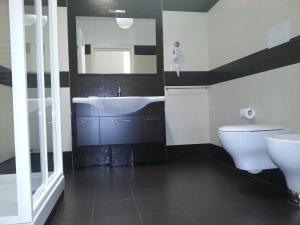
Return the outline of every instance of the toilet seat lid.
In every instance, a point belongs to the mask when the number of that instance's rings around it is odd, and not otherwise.
[[[256,132],[269,131],[284,130],[285,128],[281,126],[269,125],[257,125],[252,124],[250,125],[240,125],[224,126],[219,128],[219,131],[226,132]]]

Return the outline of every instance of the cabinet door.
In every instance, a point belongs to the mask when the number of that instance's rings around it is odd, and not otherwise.
[[[143,143],[158,142],[164,142],[165,137],[164,133],[165,134],[163,122],[161,117],[153,116],[145,116],[147,117],[143,117],[143,126],[142,124],[143,130],[143,134],[142,141]]]
[[[129,144],[140,143],[141,141],[141,121],[139,117],[132,117],[128,116],[126,117],[101,117],[100,120],[101,139],[101,143],[102,145],[125,144]]]
[[[77,120],[77,145],[81,146],[94,145],[100,145],[100,126],[99,117],[78,117]]]

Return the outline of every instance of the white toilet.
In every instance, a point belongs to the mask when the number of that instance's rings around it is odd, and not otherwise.
[[[298,193],[298,198],[300,193],[300,134],[284,134],[282,135],[277,135],[267,138],[267,142],[268,152],[271,159],[278,168],[282,171],[284,175],[289,189],[294,192]]]
[[[271,160],[267,152],[267,147],[265,139],[266,137],[278,134],[285,134],[289,132],[284,128],[279,126],[261,125],[238,125],[236,126],[225,126],[218,129],[219,137],[222,144],[226,151],[230,154],[234,161],[235,165],[238,169],[244,170],[254,174],[260,173],[262,170],[275,168],[277,167]]]

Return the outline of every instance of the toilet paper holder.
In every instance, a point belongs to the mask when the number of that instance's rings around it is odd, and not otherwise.
[[[256,114],[256,112],[253,107],[248,107],[250,108],[244,108],[240,110],[240,116],[245,119],[249,120],[253,120],[255,118]]]

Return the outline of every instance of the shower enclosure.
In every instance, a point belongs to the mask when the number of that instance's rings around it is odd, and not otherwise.
[[[57,0],[0,0],[0,125],[0,224],[28,224],[43,225],[63,191],[64,185],[61,139],[59,81],[57,26]]]

